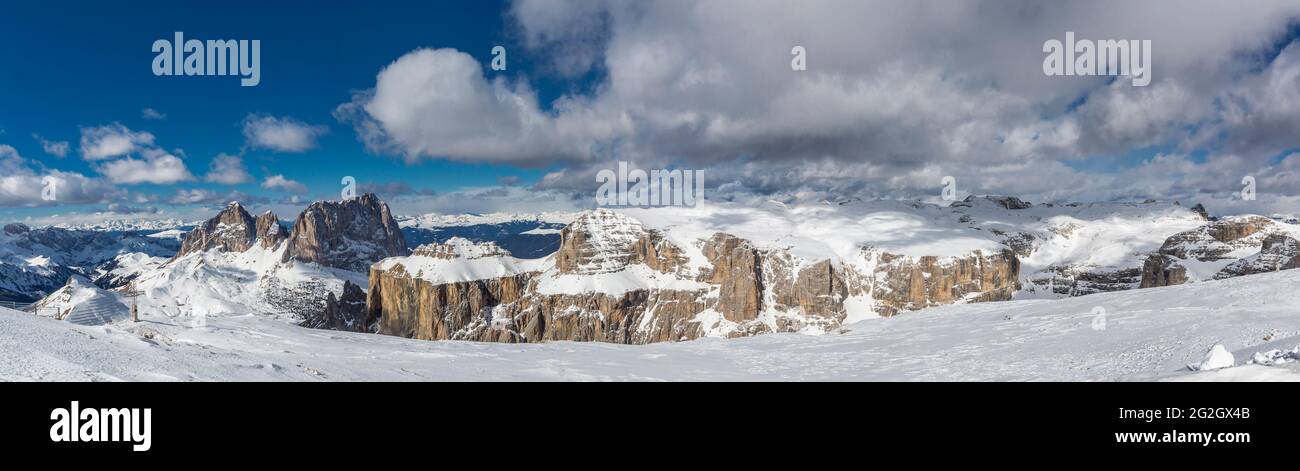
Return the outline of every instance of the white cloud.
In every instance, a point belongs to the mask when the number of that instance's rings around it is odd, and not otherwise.
[[[66,157],[70,150],[70,144],[66,141],[50,141],[37,134],[33,134],[33,138],[37,140],[42,146],[43,151],[58,158],[62,158]]]
[[[119,192],[110,184],[99,179],[87,177],[81,174],[33,167],[11,146],[0,144],[0,207],[24,207],[47,206],[61,204],[78,204],[101,203],[117,196]],[[45,200],[43,192],[47,187],[52,188],[54,200]]]
[[[262,188],[275,191],[281,191],[293,193],[305,193],[309,190],[306,186],[296,181],[285,178],[283,175],[277,174],[266,178],[262,184]]]
[[[278,152],[299,153],[314,149],[317,145],[317,139],[328,132],[328,128],[323,126],[309,125],[290,117],[277,117],[266,115],[250,115],[244,121],[243,132],[249,146],[256,148],[267,149]]]
[[[156,110],[152,108],[144,108],[141,113],[141,118],[148,120],[166,120],[167,115]]]
[[[95,162],[91,167],[114,183],[132,185],[146,183],[164,185],[195,180],[182,159],[175,154],[184,155],[182,150],[168,152],[155,145],[155,136],[149,133],[133,131],[119,123],[81,129],[81,150],[84,160]]]
[[[573,159],[584,142],[566,142],[563,138],[564,132],[554,120],[539,110],[534,93],[524,85],[513,86],[502,79],[490,81],[484,78],[480,64],[469,55],[452,49],[419,49],[403,56],[379,73],[375,90],[357,95],[352,102],[339,107],[335,116],[353,124],[363,140],[371,149],[401,154],[411,161],[423,158],[448,158],[457,160],[532,163],[558,158]]]
[[[203,179],[208,182],[229,185],[235,185],[249,182],[254,179],[246,170],[241,156],[237,155],[229,155],[224,153],[214,157],[207,174]]]
[[[165,185],[194,180],[193,176],[186,167],[182,159],[172,154],[157,149],[145,152],[144,158],[139,159],[130,157],[103,163],[97,167],[98,171],[114,183],[131,185],[147,183]]]
[[[153,146],[155,139],[153,135],[147,132],[134,132],[119,123],[81,129],[80,150],[85,160],[92,161],[103,160],[128,155],[145,148]]]
[[[171,205],[191,205],[222,206],[233,201],[237,201],[247,204],[260,204],[268,202],[266,198],[237,191],[223,192],[197,188],[195,189],[178,189],[174,195],[166,201]]]
[[[852,191],[883,197],[928,195],[940,188],[935,176],[956,175],[970,193],[1001,192],[1072,200],[1167,196],[1175,192],[1202,194],[1171,175],[1138,174],[1132,163],[1114,161],[1102,172],[1072,169],[1073,161],[1157,147],[1237,156],[1242,168],[1195,163],[1197,172],[1214,172],[1200,183],[1217,189],[1240,177],[1231,171],[1266,168],[1281,150],[1300,147],[1296,110],[1300,110],[1300,46],[1293,45],[1271,64],[1260,60],[1300,17],[1300,3],[1282,0],[1253,1],[1250,9],[1212,0],[1132,2],[1113,0],[1079,2],[929,1],[893,2],[811,2],[796,6],[777,0],[651,1],[517,0],[508,10],[528,53],[564,79],[593,72],[598,83],[576,89],[547,106],[539,103],[527,82],[510,82],[456,50],[415,50],[381,70],[373,87],[337,109],[336,116],[352,124],[369,149],[408,158],[520,164],[558,164],[562,169],[541,183],[548,188],[592,191],[591,171],[625,159],[650,169],[671,165],[709,169],[718,183],[755,192]],[[1063,38],[1067,30],[1092,39],[1151,39],[1153,44],[1153,85],[1143,88],[1095,77],[1046,77],[1041,73],[1043,41]],[[808,71],[790,71],[790,49],[797,44],[808,49]]]

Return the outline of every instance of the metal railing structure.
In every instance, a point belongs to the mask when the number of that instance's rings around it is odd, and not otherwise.
[[[15,310],[23,311],[27,311],[32,305],[32,303],[19,302],[11,301],[0,301],[0,308],[5,308]]]
[[[0,308],[5,308],[53,318],[60,321],[68,313],[60,312],[57,308],[51,307],[39,307],[32,303],[11,301],[0,301]]]

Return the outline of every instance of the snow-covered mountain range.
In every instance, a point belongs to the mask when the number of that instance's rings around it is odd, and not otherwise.
[[[851,201],[810,205],[712,203],[692,208],[604,208],[575,214],[396,217],[372,194],[351,201],[312,203],[287,229],[273,213],[253,217],[237,202],[185,234],[178,230],[114,233],[7,225],[0,242],[6,291],[30,296],[53,293],[36,304],[42,317],[64,318],[85,300],[97,299],[94,318],[119,325],[126,316],[103,312],[138,304],[142,318],[191,327],[247,315],[310,327],[424,339],[527,343],[567,340],[642,344],[716,337],[746,337],[769,333],[841,334],[862,323],[916,312],[1008,312],[1001,308],[940,308],[947,305],[1062,306],[1105,293],[1188,284],[1182,291],[1212,290],[1237,277],[1290,269],[1298,265],[1295,222],[1257,216],[1210,217],[1202,208],[1170,203],[1033,204],[1008,197],[975,197],[945,205],[905,201]],[[507,246],[523,234],[553,239],[554,250],[528,246],[529,256],[519,257]],[[409,243],[412,230],[429,238],[427,243]]]
[[[84,276],[110,287],[120,286],[128,276],[122,269],[140,270],[145,266],[175,254],[181,244],[182,232],[174,230],[111,231],[75,230],[54,227],[31,228],[18,222],[4,225],[0,233],[0,301],[32,302],[43,297],[64,285],[72,275]]]
[[[597,210],[580,214],[562,231],[559,251],[545,259],[522,260],[497,246],[469,247],[463,239],[418,250],[409,257],[390,259],[372,267],[365,325],[377,325],[377,332],[414,338],[526,342],[553,340],[594,340],[621,343],[646,343],[779,332],[826,333],[859,320],[949,304],[1074,296],[1176,283],[1155,281],[1149,259],[1169,249],[1171,236],[1207,230],[1217,235],[1186,243],[1209,248],[1230,242],[1239,251],[1224,254],[1221,268],[1238,259],[1258,256],[1267,233],[1277,239],[1269,247],[1285,248],[1295,225],[1263,218],[1231,218],[1212,222],[1202,208],[1168,203],[1037,205],[1006,197],[974,197],[945,206],[903,201],[861,201],[794,207],[774,203],[757,208],[726,204],[689,208]],[[1256,221],[1259,229],[1232,230],[1244,221]]]

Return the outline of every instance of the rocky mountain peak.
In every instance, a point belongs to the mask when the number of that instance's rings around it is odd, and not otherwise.
[[[215,217],[204,222],[191,231],[185,239],[175,258],[179,258],[192,253],[216,249],[231,252],[242,252],[252,247],[257,239],[257,221],[237,202],[233,202]]]
[[[1202,204],[1198,203],[1191,208],[1190,209],[1200,215],[1203,219],[1207,221],[1212,220],[1207,210]]]
[[[8,234],[13,235],[23,234],[30,232],[30,228],[24,224],[18,223],[12,223],[4,226],[3,231]]]
[[[1264,240],[1258,254],[1240,259],[1230,264],[1214,275],[1214,279],[1220,279],[1253,274],[1300,268],[1300,241],[1285,234],[1270,234]]]
[[[646,232],[641,223],[632,218],[608,209],[598,209],[583,213],[561,231],[561,245],[555,256],[556,267],[563,273],[589,274],[614,272],[622,269],[635,260],[637,242],[642,239]]]
[[[355,271],[366,272],[371,264],[384,258],[407,255],[409,251],[404,237],[387,205],[371,192],[360,197],[342,201],[323,201],[313,203],[299,215],[289,236],[289,244],[284,256],[284,261],[295,260]]]
[[[256,219],[256,232],[260,245],[264,248],[270,249],[279,245],[279,243],[287,239],[289,235],[286,229],[280,224],[277,216],[269,210]]]

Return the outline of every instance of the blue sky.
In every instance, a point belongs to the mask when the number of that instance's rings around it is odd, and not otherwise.
[[[536,179],[544,169],[429,160],[410,165],[399,158],[369,154],[350,128],[330,116],[335,107],[348,100],[352,91],[373,87],[376,73],[406,52],[419,48],[455,48],[476,56],[486,65],[493,45],[513,46],[503,27],[503,4],[492,1],[456,2],[331,2],[329,8],[319,8],[319,2],[294,1],[205,3],[166,1],[132,2],[129,6],[89,2],[22,2],[6,6],[0,21],[0,57],[8,58],[0,69],[0,143],[11,145],[27,158],[61,170],[93,174],[91,164],[78,157],[80,128],[120,123],[133,131],[153,133],[160,148],[183,151],[185,163],[199,180],[182,186],[269,194],[258,185],[266,175],[279,174],[312,188],[312,195],[336,194],[341,175],[353,175],[362,183],[404,182],[412,188],[442,192],[498,184],[498,176],[518,176],[525,182]],[[242,87],[231,77],[156,77],[150,69],[155,39],[170,39],[176,30],[193,39],[258,39],[262,41],[262,80],[258,87]],[[302,153],[279,153],[266,149],[248,149],[243,160],[256,181],[231,187],[201,181],[211,159],[221,153],[236,154],[246,145],[241,123],[251,113],[285,117],[328,128],[312,150]],[[45,154],[33,133],[51,141],[69,141],[72,150],[64,159]],[[538,95],[552,99],[580,82],[537,81]],[[129,189],[165,197],[175,192],[174,185],[141,184]],[[509,74],[528,74],[530,68],[525,54],[511,58]],[[41,214],[59,209],[43,208],[26,210],[9,208],[13,214]],[[146,107],[166,115],[164,119],[146,119],[141,113]]]
[[[345,174],[377,189],[400,212],[570,209],[590,205],[595,173],[627,160],[637,167],[704,169],[716,199],[808,201],[856,197],[936,200],[945,176],[955,176],[961,194],[1010,194],[1034,201],[1180,200],[1201,202],[1218,212],[1300,212],[1300,106],[1300,5],[1292,0],[1259,0],[1246,9],[1210,0],[1098,1],[812,1],[794,8],[779,0],[622,0],[374,1],[362,2],[134,2],[126,6],[84,1],[24,2],[1,8],[0,25],[0,172],[0,218],[54,222],[76,215],[201,218],[227,198],[239,198],[290,217],[307,201],[336,197]],[[261,41],[261,85],[242,88],[235,77],[160,77],[152,75],[152,43],[179,31],[189,39],[256,39]],[[1153,44],[1151,85],[1134,87],[1127,78],[1046,76],[1042,70],[1045,40],[1062,40],[1068,30],[1081,38],[1150,40]],[[82,151],[81,141],[117,133],[140,139],[129,151],[106,156]],[[74,197],[54,205],[41,200],[37,190],[44,175],[63,177]],[[296,131],[298,146],[258,145],[266,122]],[[1259,180],[1259,201],[1239,200],[1243,175]],[[490,70],[491,49],[499,44],[508,50],[508,71]],[[807,70],[790,68],[792,45],[807,49]],[[213,178],[216,160],[234,164],[238,178]],[[166,116],[146,118],[145,108]]]

